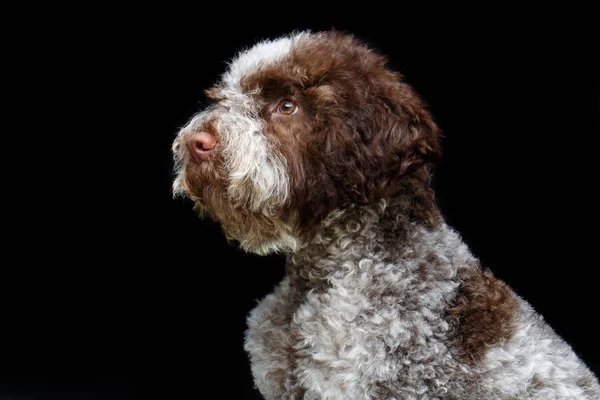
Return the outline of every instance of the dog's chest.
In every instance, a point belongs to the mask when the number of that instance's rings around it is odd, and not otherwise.
[[[448,329],[446,322],[438,317],[439,311],[435,305],[455,289],[451,284],[434,287],[421,287],[418,292],[411,290],[411,283],[398,277],[393,285],[383,281],[378,285],[373,284],[373,271],[362,274],[351,274],[340,281],[333,279],[326,289],[314,290],[299,296],[290,288],[289,279],[285,279],[273,294],[266,297],[250,315],[245,349],[250,354],[255,382],[265,398],[311,398],[311,393],[318,393],[317,398],[347,398],[350,392],[354,398],[386,398],[385,393],[423,393],[428,390],[432,399],[436,394],[430,392],[433,386],[443,393],[448,379],[444,358],[447,350],[444,343]],[[395,275],[386,273],[392,280]]]

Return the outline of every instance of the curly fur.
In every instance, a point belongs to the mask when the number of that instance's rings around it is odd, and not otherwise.
[[[456,232],[446,225],[438,210],[430,184],[429,166],[440,156],[440,132],[422,102],[399,74],[386,68],[386,59],[349,35],[333,32],[311,33],[305,32],[262,43],[237,55],[219,83],[207,93],[216,103],[193,118],[180,132],[174,144],[177,175],[173,190],[193,199],[199,212],[220,222],[227,237],[238,240],[242,248],[261,254],[280,250],[287,253],[286,277],[271,295],[262,300],[249,317],[245,347],[250,356],[255,384],[267,399],[600,399],[600,387],[596,378],[567,345],[524,300],[480,265]],[[208,160],[200,163],[192,160],[185,145],[195,131],[210,131],[218,141]],[[293,115],[279,115],[277,105],[283,100],[293,101],[299,108]]]

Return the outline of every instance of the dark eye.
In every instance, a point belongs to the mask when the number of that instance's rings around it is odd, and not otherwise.
[[[284,100],[278,104],[278,112],[284,115],[291,115],[296,113],[298,109],[297,105],[292,101],[290,100]]]

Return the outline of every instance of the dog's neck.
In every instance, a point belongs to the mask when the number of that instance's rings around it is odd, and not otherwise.
[[[457,246],[464,246],[462,253],[469,253],[458,236],[446,226],[430,195],[431,203],[427,203],[425,199],[403,194],[392,199],[383,200],[371,205],[351,205],[330,214],[322,223],[320,228],[312,239],[293,254],[289,254],[286,269],[291,283],[301,290],[316,290],[320,287],[326,287],[327,279],[333,276],[339,277],[369,268],[375,263],[397,263],[399,259],[408,267],[418,268],[419,262],[411,262],[413,258],[422,258],[426,255],[420,250],[414,249],[432,238],[441,244],[444,253],[456,253]]]

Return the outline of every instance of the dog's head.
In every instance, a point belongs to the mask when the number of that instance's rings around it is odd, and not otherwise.
[[[401,75],[385,68],[385,59],[349,35],[333,32],[301,33],[258,44],[237,56],[216,86],[205,92],[215,103],[198,114],[179,132],[173,147],[176,163],[175,191],[191,198],[200,212],[219,221],[228,237],[237,240],[242,248],[261,254],[282,250],[292,250],[313,234],[316,227],[331,212],[352,203],[367,204],[399,195],[405,176],[428,178],[425,168],[439,154],[438,129],[412,89],[401,81]]]

